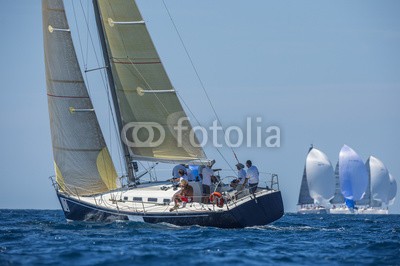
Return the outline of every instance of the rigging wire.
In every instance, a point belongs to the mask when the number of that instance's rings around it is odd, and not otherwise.
[[[121,40],[124,51],[127,57],[122,59],[128,59],[130,64],[136,71],[145,83],[151,90],[152,88],[150,85],[136,66],[129,56],[126,47],[122,34],[117,30],[117,32]],[[170,113],[156,93],[153,92],[153,94],[156,98],[163,108],[166,114],[169,115]],[[114,16],[114,13],[113,6],[109,3],[109,7]],[[147,168],[139,161],[142,167],[147,171],[150,170]],[[110,58],[114,60],[120,60],[123,58],[118,58],[112,57]],[[135,75],[127,66],[126,67],[131,74],[132,72],[132,75]],[[111,60],[110,61],[110,66],[108,67],[111,67]],[[118,107],[113,107],[116,108]]]
[[[89,53],[89,33],[87,29],[86,36],[86,60],[88,63]],[[90,22],[90,1],[87,1],[87,15],[86,15],[88,18],[88,25]],[[81,0],[80,1],[80,3],[83,10],[83,8]],[[85,76],[87,73],[88,72],[85,72]]]
[[[87,39],[89,40],[90,38],[90,41],[96,61],[98,67],[100,67],[100,63],[98,57],[95,47],[92,35],[90,28],[89,21],[90,16],[89,15],[89,8],[87,9],[88,11],[88,15],[87,17],[84,11],[86,9],[83,7],[82,0],[80,0],[80,4],[84,19],[87,30]],[[100,72],[101,79],[103,84],[103,86],[106,92],[108,105],[109,109],[109,113],[110,113],[113,121],[114,129],[116,133],[116,138],[119,136],[116,124],[116,122],[111,103],[109,91],[108,84],[105,80],[106,79],[105,74],[105,70]],[[117,140],[117,144],[119,147],[119,149],[117,149],[119,161],[120,169],[124,169],[123,168],[121,160],[121,153],[122,147],[120,141]],[[87,46],[88,47],[89,45],[89,41],[88,40]],[[87,50],[87,58],[88,56],[88,49]],[[87,73],[85,71],[85,77]],[[74,14],[75,16],[75,11]]]
[[[84,64],[84,68],[86,71],[87,67],[87,61],[86,61],[84,56],[83,47],[82,43],[79,29],[77,20],[77,16],[76,14],[74,2],[72,0],[72,7],[74,16],[74,20],[76,25],[77,33],[79,42],[79,46],[82,58]]]
[[[181,100],[184,105],[191,115],[195,120],[198,125],[202,125],[201,124],[197,118],[189,107],[184,100],[182,96],[178,93],[177,94],[178,96]],[[225,161],[232,171],[235,172],[231,165],[223,155],[220,150],[216,147],[215,148],[216,150],[224,161]],[[208,135],[208,132],[207,133]]]
[[[180,33],[165,2],[165,0],[162,0],[164,6],[170,19],[177,34],[183,47],[188,58],[197,78],[206,97],[208,101],[208,102],[212,109],[217,120],[221,126],[224,133],[225,139],[226,137],[225,130],[221,121],[213,105],[210,97],[198,72],[186,46]],[[239,161],[233,147],[230,147],[231,151],[232,151],[234,156],[238,163],[239,163]]]

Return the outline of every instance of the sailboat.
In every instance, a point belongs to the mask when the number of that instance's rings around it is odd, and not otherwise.
[[[365,163],[368,175],[368,181],[367,188],[362,198],[355,201],[356,209],[353,209],[353,213],[364,214],[389,214],[388,207],[393,204],[397,191],[397,184],[395,179],[389,172],[384,164],[377,158],[373,156],[370,156]],[[333,214],[345,214],[352,213],[345,203],[345,200],[340,188],[339,175],[339,161],[336,166],[335,174],[336,178],[336,190],[334,198],[330,200],[331,206],[329,212]]]
[[[366,165],[369,177],[369,183],[367,191],[363,199],[356,204],[360,206],[359,207],[358,213],[367,214],[388,214],[388,210],[387,206],[390,200],[389,201],[390,185],[390,176],[389,172],[383,162],[374,156],[370,156],[367,160],[365,164]],[[382,206],[385,204],[386,206]]]
[[[282,217],[284,211],[281,194],[276,180],[264,188],[260,187],[252,194],[246,188],[239,194],[221,182],[216,184],[211,196],[218,198],[202,204],[201,186],[199,182],[188,182],[194,189],[193,200],[172,210],[173,198],[181,189],[169,181],[159,182],[140,183],[136,171],[138,161],[174,164],[184,164],[199,166],[212,165],[212,160],[208,159],[200,145],[192,145],[190,141],[194,137],[187,133],[178,135],[175,128],[179,123],[190,132],[192,128],[166,72],[148,32],[146,25],[134,0],[94,0],[93,5],[112,99],[113,108],[121,141],[121,147],[128,183],[122,187],[119,183],[120,177],[116,171],[101,129],[78,62],[62,0],[42,0],[44,43],[47,91],[55,173],[54,186],[66,219],[70,221],[106,221],[125,220],[152,223],[168,223],[181,226],[193,225],[235,228],[268,224]],[[154,141],[146,142],[152,136]]]
[[[360,156],[352,149],[348,146],[344,145],[341,150],[339,154],[339,172],[340,188],[343,196],[345,200],[346,208],[331,208],[330,211],[331,214],[338,214],[357,213],[357,208],[355,205],[355,203],[363,198],[367,190],[368,184],[368,175],[367,170]]]
[[[321,151],[313,147],[310,147],[306,160],[299,197],[298,205],[300,205],[298,212],[302,214],[315,213],[319,214],[323,213],[327,213],[327,207],[329,207],[329,201],[334,195],[334,184],[335,182],[333,168],[331,163],[326,155]]]

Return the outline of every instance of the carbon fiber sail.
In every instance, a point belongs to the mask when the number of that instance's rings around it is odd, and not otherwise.
[[[300,190],[299,194],[298,201],[297,205],[301,205],[312,204],[314,203],[314,199],[310,196],[310,193],[307,180],[306,165],[307,164],[305,164],[302,178]],[[312,149],[312,147],[311,147],[308,152],[309,153]]]
[[[48,104],[49,112],[55,170],[57,183],[61,189],[71,194],[87,195],[105,192],[116,188],[117,175],[104,139],[86,87],[82,75],[77,59],[62,0],[42,0],[43,27]]]
[[[340,186],[339,171],[339,163],[338,161],[335,167],[335,173],[334,171],[335,179],[335,191],[334,196],[330,201],[331,204],[343,204],[345,201],[342,193],[341,192]]]

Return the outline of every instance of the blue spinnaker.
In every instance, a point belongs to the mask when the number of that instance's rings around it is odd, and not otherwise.
[[[345,199],[345,203],[348,208],[350,209],[354,209],[355,207],[355,201],[349,199]]]
[[[341,192],[345,198],[351,200],[356,201],[361,199],[365,193],[367,189],[368,185],[368,173],[366,167],[361,158],[357,153],[348,146],[344,145],[341,150],[339,156],[339,175]]]

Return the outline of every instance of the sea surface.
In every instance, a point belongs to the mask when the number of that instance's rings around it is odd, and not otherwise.
[[[61,211],[53,210],[0,210],[0,265],[18,265],[22,264],[35,265],[371,265],[400,265],[400,215],[308,215],[286,214],[280,220],[270,225],[240,229],[223,229],[197,226],[181,227],[165,224],[150,224],[131,222],[96,223],[66,222]]]

